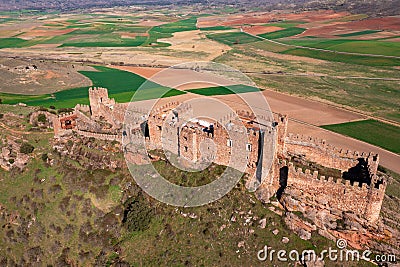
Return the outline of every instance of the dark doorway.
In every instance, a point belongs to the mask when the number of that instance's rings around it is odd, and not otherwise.
[[[140,126],[142,133],[143,134],[145,138],[150,138],[149,131],[148,123],[149,122],[145,121],[144,122],[140,124]]]
[[[288,167],[286,166],[279,168],[279,186],[280,186],[276,194],[278,199],[279,201],[281,197],[283,192],[287,185],[288,175]]]

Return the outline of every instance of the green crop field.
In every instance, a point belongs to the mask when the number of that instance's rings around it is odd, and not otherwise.
[[[96,66],[97,71],[80,71],[80,73],[91,79],[94,86],[107,88],[110,96],[118,102],[130,102],[136,91],[146,80],[145,78],[130,72],[104,67]],[[69,108],[73,107],[77,104],[89,104],[88,93],[88,87],[82,87],[62,91],[51,94],[40,95],[34,96],[0,93],[0,98],[4,104],[16,104],[21,102],[31,106],[42,106],[46,107],[53,106],[57,108]],[[135,101],[139,100],[152,99],[160,97],[167,97],[175,95],[184,94],[185,92],[174,89],[164,87],[152,82],[147,82],[144,89],[139,92],[135,97]]]
[[[392,56],[400,56],[400,42],[392,42],[370,41],[353,41],[355,42],[345,43],[329,46],[328,49],[337,51],[346,52],[354,52],[368,54],[372,54]]]
[[[92,41],[88,38],[87,41],[80,40],[79,42],[73,42],[71,43],[67,42],[61,45],[60,47],[134,47],[142,45],[147,39],[147,37],[143,36],[137,36],[134,38],[120,38],[119,36],[112,40],[106,41]]]
[[[142,45],[145,46],[152,46],[163,47],[167,47],[171,45],[172,44],[161,42],[159,42],[158,39],[165,38],[169,38],[174,36],[170,33],[162,33],[150,30],[148,33],[149,33],[149,37],[147,39]]]
[[[337,36],[344,37],[348,37],[364,35],[373,33],[380,32],[380,30],[364,30],[366,31],[351,32],[353,33],[341,34],[337,35]]]
[[[400,56],[400,42],[386,42],[370,40],[362,41],[358,40],[338,39],[323,39],[317,38],[315,39],[306,39],[286,40],[282,40],[283,43],[294,45],[301,46],[316,48],[320,48],[335,51],[346,52],[366,54],[371,54],[393,56]]]
[[[26,46],[26,41],[22,39],[18,38],[0,38],[0,49],[3,48],[11,48],[22,47]]]
[[[329,47],[340,44],[346,44],[354,41],[355,40],[341,39],[335,39],[315,38],[299,38],[297,39],[283,39],[279,41],[286,44],[288,44],[298,46],[302,46],[314,48],[329,49]]]
[[[389,124],[384,123],[374,120],[366,120],[362,121],[359,121],[347,123],[321,126],[326,129],[358,139],[366,142],[383,148],[396,153],[400,154],[400,128]]]
[[[267,39],[276,39],[293,36],[301,33],[305,31],[305,29],[303,28],[294,27],[290,28],[286,28],[286,29],[268,33],[258,35],[260,36]]]
[[[218,95],[236,94],[259,91],[259,89],[255,87],[239,84],[241,85],[221,86],[204,88],[194,89],[188,90],[189,92],[201,95],[209,96]]]
[[[260,41],[260,39],[243,32],[231,32],[227,33],[222,33],[208,34],[207,37],[216,41],[229,45],[242,44]]]
[[[208,27],[200,28],[200,30],[204,31],[208,31],[223,30],[229,30],[233,29],[232,27],[224,26],[214,26],[212,27]]]
[[[291,49],[281,52],[281,53],[307,57],[325,60],[332,61],[354,64],[373,66],[400,66],[400,59],[394,58],[375,57],[358,55],[340,54],[333,52],[321,51],[299,48]]]
[[[197,29],[196,25],[197,21],[197,17],[193,17],[191,18],[174,22],[154,27],[150,30],[150,32],[169,33],[171,34],[177,32],[195,30]]]
[[[158,39],[164,38],[168,38],[173,37],[173,33],[178,32],[195,30],[197,29],[196,24],[197,20],[196,16],[191,18],[187,19],[169,23],[158,26],[151,28],[148,32],[149,36],[146,40],[142,45],[144,46],[161,47],[167,47],[171,45],[168,43],[158,42]]]

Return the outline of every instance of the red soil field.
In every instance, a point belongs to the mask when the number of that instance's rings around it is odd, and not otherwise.
[[[272,32],[280,30],[284,29],[283,28],[274,26],[265,26],[256,25],[252,26],[246,26],[242,27],[244,32],[249,33],[255,35]]]
[[[197,24],[200,28],[204,27],[223,26],[227,26],[249,24],[253,24],[268,23],[272,21],[287,20],[301,21],[308,22],[323,21],[327,20],[336,19],[349,15],[349,12],[342,12],[336,13],[333,11],[328,10],[326,11],[313,11],[305,12],[297,14],[287,14],[265,13],[250,13],[239,15],[234,15],[222,17],[214,16],[216,17],[209,17],[199,18]]]
[[[381,18],[375,18],[356,21],[339,23],[318,27],[312,28],[307,30],[299,36],[332,36],[336,34],[341,34],[347,32],[353,32],[367,30],[396,30],[396,31],[400,30],[400,17],[385,17]]]

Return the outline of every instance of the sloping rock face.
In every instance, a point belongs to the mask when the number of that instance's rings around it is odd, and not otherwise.
[[[94,138],[81,137],[76,135],[71,134],[71,135],[56,139],[54,143],[53,147],[61,156],[65,156],[77,162],[82,166],[89,170],[100,169],[106,169],[115,170],[124,166],[125,166],[124,158],[115,156],[120,154],[121,146],[119,143],[99,140],[95,140]]]

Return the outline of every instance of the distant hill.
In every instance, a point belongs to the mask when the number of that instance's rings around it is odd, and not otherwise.
[[[236,7],[243,11],[254,10],[254,9],[261,10],[303,10],[326,9],[331,9],[339,11],[345,10],[354,13],[362,13],[379,16],[390,15],[400,15],[400,0],[234,0],[147,0],[51,0],[32,0],[28,1],[14,0],[0,0],[0,11],[30,10],[49,11],[66,11],[80,9],[109,7],[120,6],[129,6],[133,5],[142,6],[176,6],[196,4],[204,8],[212,7],[225,6]]]

